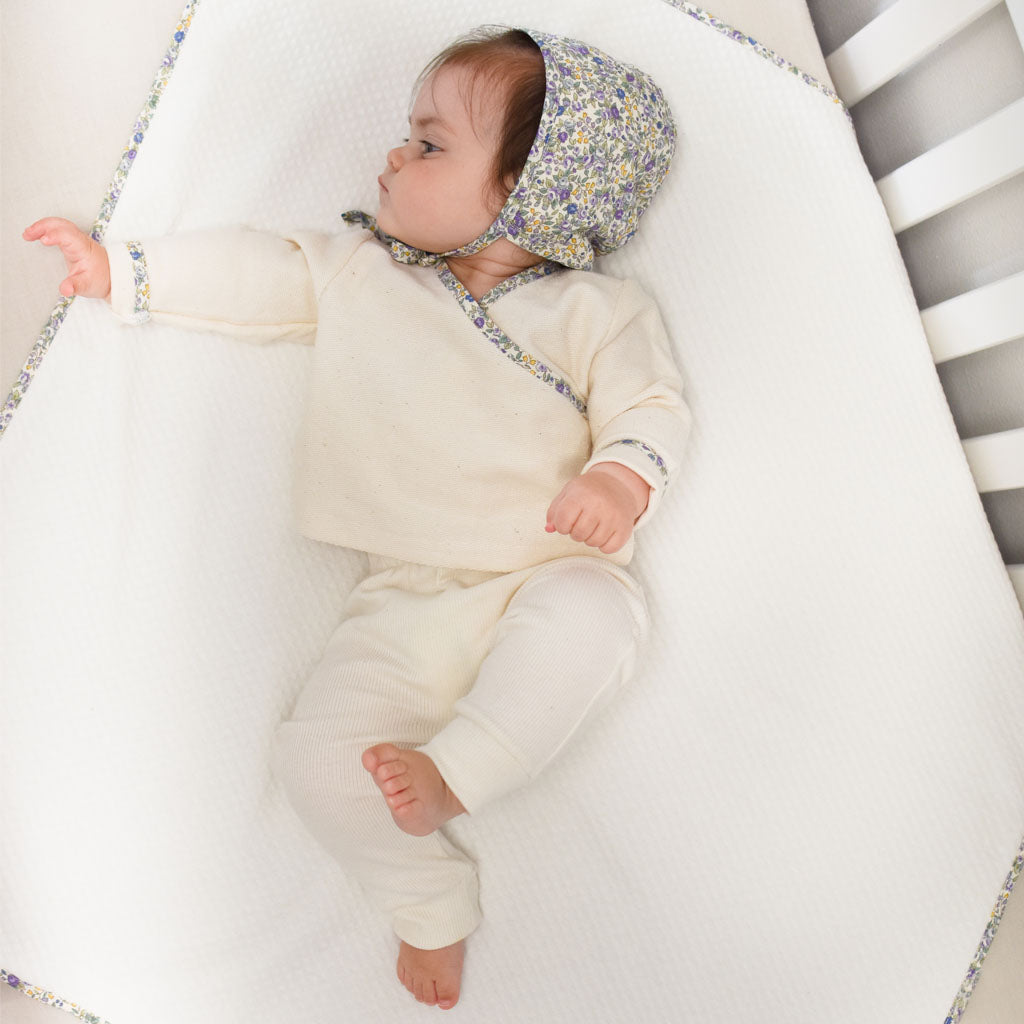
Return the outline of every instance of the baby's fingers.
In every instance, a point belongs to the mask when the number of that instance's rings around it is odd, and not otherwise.
[[[76,294],[77,288],[76,290],[75,277],[78,275],[72,275],[61,282],[59,286],[59,293],[65,297],[70,297]]]
[[[612,554],[620,550],[627,542],[631,534],[631,529],[624,529],[620,528],[615,530],[607,541],[599,544],[596,543],[592,546],[597,546],[601,551],[607,554]]]
[[[573,529],[583,510],[581,505],[578,501],[567,498],[563,495],[559,495],[548,510],[546,532],[557,532],[568,535]]]
[[[66,255],[72,258],[78,258],[88,250],[90,239],[71,222],[62,218],[50,217],[36,221],[23,231],[23,239],[29,241],[38,240],[47,246],[58,245]]]
[[[52,232],[58,230],[66,225],[74,227],[70,222],[62,218],[55,218],[51,217],[41,219],[28,226],[23,232],[23,238],[28,241],[37,240],[46,234],[49,241],[48,232]]]

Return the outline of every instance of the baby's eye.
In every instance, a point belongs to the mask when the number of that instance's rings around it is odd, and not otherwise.
[[[426,148],[424,150],[425,154],[433,152],[440,151],[440,148],[433,144],[425,140],[420,140],[421,144]]]

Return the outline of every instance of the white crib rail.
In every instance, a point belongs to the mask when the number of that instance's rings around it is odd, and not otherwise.
[[[921,318],[935,362],[939,363],[1015,339],[1024,332],[1024,271],[988,285],[983,286],[930,307],[922,311]]]
[[[1017,565],[1008,565],[1007,568],[1011,582],[1015,590],[1021,605],[1024,606],[1024,563]]]
[[[983,493],[1024,487],[1024,427],[991,434],[983,435],[964,440],[962,444],[979,492]]]
[[[962,444],[970,468],[980,494],[1024,487],[1024,427],[965,439]],[[1008,565],[1007,570],[1022,607],[1024,609],[1024,565]]]
[[[849,107],[854,105],[998,4],[1000,0],[898,0],[826,58],[826,65],[837,92]]]
[[[1023,97],[875,181],[895,232],[900,233],[1024,171],[1024,101]],[[897,0],[825,59],[837,93],[850,108],[936,49],[940,45],[998,5],[999,0]],[[922,312],[922,321],[936,364],[1024,337],[1024,271],[933,305]],[[1024,487],[1024,427],[964,440],[963,447],[980,493]],[[1018,40],[1024,45],[1024,0],[1005,0]],[[1007,565],[1010,579],[1024,608],[1024,565]]]
[[[894,229],[897,233],[964,201],[1024,170],[1024,96],[979,123],[910,161],[876,182]]]

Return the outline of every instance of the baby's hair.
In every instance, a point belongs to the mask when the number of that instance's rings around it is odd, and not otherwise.
[[[444,66],[468,68],[471,89],[482,75],[488,85],[503,88],[506,96],[505,119],[498,136],[499,142],[493,167],[491,183],[495,191],[507,198],[524,167],[539,127],[546,93],[546,82],[544,61],[537,43],[523,30],[486,26],[461,36],[432,59],[417,78],[416,89],[432,73]]]

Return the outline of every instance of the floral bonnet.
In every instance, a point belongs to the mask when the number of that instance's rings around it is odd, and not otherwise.
[[[574,269],[591,269],[595,257],[618,249],[634,235],[640,219],[667,173],[675,147],[676,133],[673,115],[659,87],[646,73],[580,41],[523,28],[538,45],[545,64],[546,94],[538,131],[521,174],[494,223],[473,242],[445,253],[428,253],[384,235],[394,258],[403,263],[437,264],[443,257],[471,255],[503,236],[533,254]]]

